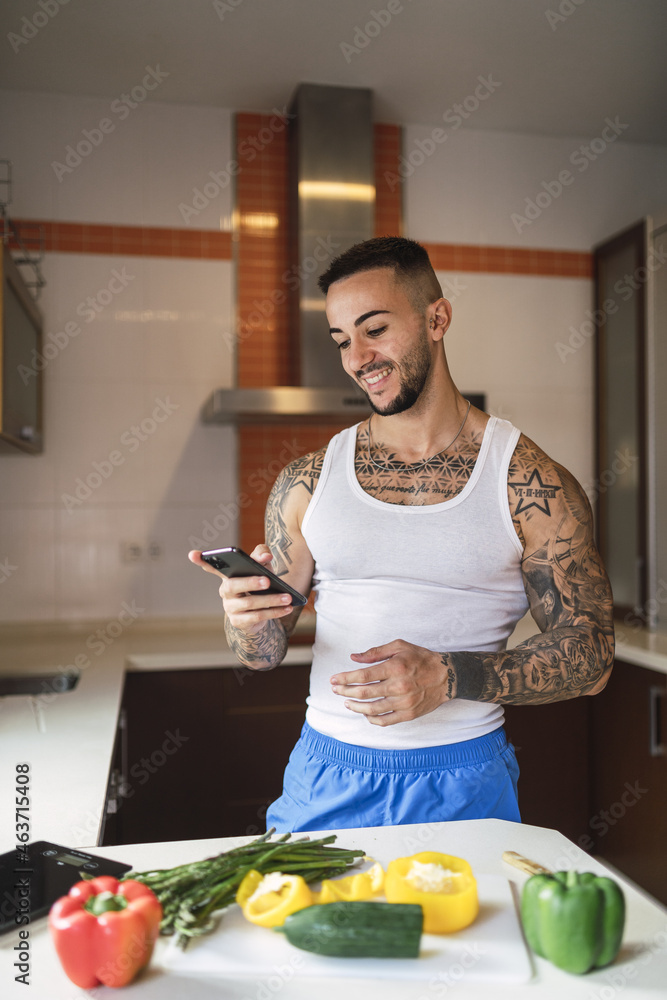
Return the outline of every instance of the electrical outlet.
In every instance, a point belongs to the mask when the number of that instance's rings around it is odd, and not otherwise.
[[[151,561],[156,561],[162,558],[162,549],[161,545],[157,542],[150,542],[147,547],[147,551],[148,557]]]
[[[122,563],[134,563],[140,561],[142,557],[143,551],[142,546],[138,543],[124,541],[120,543],[120,555]]]

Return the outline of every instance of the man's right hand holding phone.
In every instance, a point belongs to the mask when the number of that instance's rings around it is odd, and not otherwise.
[[[252,591],[267,589],[270,584],[269,578],[260,576],[238,577],[229,577],[202,560],[200,550],[193,550],[188,553],[190,561],[202,567],[205,571],[218,575],[222,581],[219,590],[228,624],[234,629],[253,635],[264,628],[266,622],[285,617],[293,611],[291,595],[277,593],[253,594]],[[270,569],[273,557],[270,549],[265,543],[259,543],[250,554],[253,559]]]

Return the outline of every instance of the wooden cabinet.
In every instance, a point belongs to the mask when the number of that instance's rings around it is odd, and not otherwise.
[[[259,672],[242,669],[195,669],[131,672],[127,673],[108,795],[102,844],[115,844],[259,834],[265,830],[266,807],[281,793],[283,774],[290,753],[299,736],[305,715],[309,666],[283,665],[272,671]]]
[[[667,684],[665,674],[617,661],[605,691],[591,699],[591,758],[592,776],[590,829],[595,842],[593,852],[607,860],[662,902],[667,904]]]
[[[310,666],[283,665],[270,672],[255,672],[243,669],[194,669],[130,672],[126,676],[102,841],[105,845],[243,835],[256,836],[265,830],[266,807],[281,793],[284,768],[303,724]],[[516,750],[520,769],[519,802],[523,823],[556,829],[583,848],[607,860],[667,905],[667,675],[617,661],[608,686],[599,695],[541,706],[506,706],[506,731]]]
[[[598,695],[542,706],[506,706],[506,727],[509,739],[514,743],[520,768],[519,801],[523,823],[556,828],[583,849],[606,860],[667,905],[667,675],[617,660],[606,688]]]
[[[533,706],[505,706],[505,725],[508,738],[514,745],[520,769],[518,788],[520,813],[524,823],[556,829],[586,849],[583,840],[586,833],[589,813],[589,716],[592,698],[584,697],[547,705]]]

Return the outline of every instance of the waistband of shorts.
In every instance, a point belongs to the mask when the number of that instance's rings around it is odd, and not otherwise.
[[[303,748],[313,754],[334,763],[346,765],[357,769],[388,773],[393,772],[414,772],[470,766],[487,762],[499,756],[508,746],[504,725],[489,733],[473,739],[450,744],[403,750],[387,750],[365,747],[339,741],[316,731],[305,722],[302,730],[300,742]]]

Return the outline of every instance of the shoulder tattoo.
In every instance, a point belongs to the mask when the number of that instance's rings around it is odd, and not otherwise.
[[[297,491],[311,497],[314,492],[321,473],[326,447],[292,461],[282,470],[273,486],[268,499],[266,511],[265,526],[266,541],[274,556],[275,571],[277,575],[285,575],[291,563],[290,549],[293,540],[286,525],[286,512],[288,500]]]

